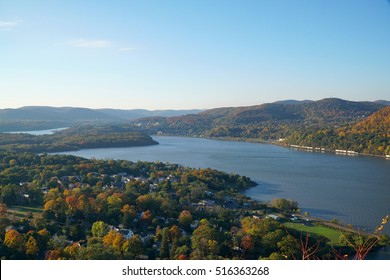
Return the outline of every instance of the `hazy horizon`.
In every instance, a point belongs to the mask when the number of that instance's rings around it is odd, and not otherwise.
[[[390,95],[390,38],[388,34],[390,7],[388,0],[325,1],[228,1],[117,1],[113,2],[47,1],[5,0],[0,2],[0,93],[2,97],[2,108],[18,108],[26,106],[80,107],[93,109],[110,108],[120,109],[175,110],[207,109],[225,107],[250,106],[282,100],[317,100],[332,97],[355,101],[387,100]]]
[[[255,106],[270,103],[280,102],[287,101],[296,101],[300,102],[305,101],[318,101],[324,99],[328,99],[326,98],[321,98],[323,99],[313,100],[306,99],[304,100],[289,99],[281,100],[276,100],[272,102],[268,102],[264,103],[247,105],[243,106],[228,106],[208,108],[195,108],[183,109],[179,108],[175,109],[169,108],[158,109],[140,108],[130,108],[126,109],[122,108],[104,107],[100,108],[100,107],[93,108],[95,107],[66,106],[68,105],[61,106],[41,105],[24,105],[20,107],[0,107],[0,110],[11,109],[18,109],[26,107],[41,107],[64,108],[80,108],[96,110],[135,110],[158,111],[167,111],[171,110],[176,111],[184,111],[199,110],[203,111],[213,109],[219,108],[236,107]],[[346,101],[359,102],[370,102],[385,101],[390,102],[390,99],[379,99],[375,100],[348,100]],[[339,99],[341,98],[335,97],[330,97],[329,98],[335,99]]]

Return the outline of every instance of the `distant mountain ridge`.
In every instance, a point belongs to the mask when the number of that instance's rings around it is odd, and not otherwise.
[[[74,107],[61,107],[39,106],[26,106],[15,109],[0,109],[0,121],[54,121],[71,122],[94,121],[116,121],[133,119],[156,116],[168,117],[173,116],[179,116],[187,114],[193,114],[201,112],[201,110],[160,110],[152,111],[140,109],[129,110],[111,109],[94,109]]]
[[[352,150],[360,153],[382,155],[390,153],[388,128],[389,116],[385,105],[374,102],[356,102],[333,98],[329,98],[310,102],[295,102],[287,101],[244,107],[230,107],[207,110],[201,113],[176,117],[153,117],[140,119],[133,121],[131,129],[150,134],[157,134],[189,136],[199,136],[223,139],[253,141],[263,141],[287,145],[294,145],[318,147],[333,151],[338,149],[343,150]],[[374,114],[382,109],[379,114]],[[362,133],[356,133],[359,129]]]
[[[157,110],[133,109],[126,110],[122,109],[112,109],[108,108],[100,109],[94,109],[75,107],[27,106],[15,109],[0,109],[0,121],[60,121],[64,122],[87,121],[119,121],[161,117],[179,121],[181,117],[192,119],[221,119],[216,122],[232,121],[239,124],[267,121],[270,120],[301,120],[314,117],[318,119],[331,117],[332,115],[345,117],[359,115],[369,115],[385,106],[390,105],[390,101],[380,100],[372,102],[358,102],[350,101],[334,98],[328,98],[317,101],[307,100],[287,100],[277,101],[273,103],[266,103],[259,105],[240,107],[229,107],[204,110],[195,109],[193,110]]]
[[[77,121],[104,120],[109,120],[113,118],[107,115],[88,108],[66,107],[33,106],[28,106],[15,109],[0,109],[0,120],[13,121]]]
[[[288,100],[251,106],[217,108],[203,111],[197,110],[187,110],[179,111],[171,110],[159,111],[137,110],[94,109],[66,107],[38,107],[30,106],[17,109],[6,109],[0,110],[0,131],[16,131],[45,129],[57,127],[74,126],[81,124],[104,124],[115,123],[121,131],[141,132],[150,135],[154,134],[188,136],[199,136],[224,139],[275,142],[286,145],[297,145],[326,148],[328,150],[352,150],[360,153],[382,155],[389,155],[390,151],[389,142],[389,110],[386,106],[387,101],[381,100],[373,102],[357,102],[334,98],[327,98],[318,101],[302,100],[304,101]]]
[[[278,103],[268,103],[260,105],[243,107],[231,107],[211,109],[196,114],[192,114],[178,117],[158,118],[153,117],[141,119],[135,121],[139,124],[149,125],[159,121],[159,127],[170,130],[175,131],[179,128],[185,130],[199,130],[212,129],[219,126],[236,126],[264,124],[266,122],[275,122],[279,123],[283,122],[306,123],[328,123],[339,124],[339,125],[353,121],[361,120],[384,107],[385,105],[372,102],[358,102],[350,101],[334,98],[328,98],[317,101],[309,102],[300,102],[292,104]]]
[[[283,100],[274,102],[276,104],[281,104],[290,105],[299,104],[315,102],[316,101],[310,100],[300,100],[302,101],[298,100]]]
[[[390,101],[382,100],[375,100],[377,101],[373,101],[376,103],[388,106],[390,105]]]
[[[108,109],[96,109],[95,111],[103,113],[107,115],[115,118],[126,119],[137,119],[147,117],[156,117],[158,116],[163,117],[167,117],[180,116],[190,114],[196,114],[202,111],[202,110],[197,109],[189,110],[157,110],[135,109],[128,110],[118,109],[110,109],[106,108]]]
[[[199,110],[164,110],[150,111],[141,109],[131,110],[107,109],[94,109],[71,107],[28,106],[15,109],[0,109],[0,129],[2,124],[16,122],[56,122],[65,126],[70,126],[74,123],[97,122],[132,122],[147,129],[150,134],[163,130],[168,133],[179,134],[203,134],[207,131],[223,126],[236,127],[260,125],[267,123],[304,123],[308,125],[319,124],[329,124],[342,125],[348,123],[361,121],[368,116],[384,107],[385,101],[369,102],[357,102],[334,98],[328,98],[317,101],[305,100],[301,101],[293,100],[287,100],[252,106],[217,108],[203,111]]]

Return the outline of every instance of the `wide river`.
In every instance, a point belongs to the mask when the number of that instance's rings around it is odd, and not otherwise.
[[[329,219],[338,219],[341,223],[351,224],[365,230],[374,230],[380,223],[382,218],[390,213],[390,160],[379,158],[356,156],[340,156],[332,154],[297,151],[286,148],[268,144],[225,141],[220,141],[198,138],[154,136],[159,145],[142,147],[119,148],[89,149],[66,153],[88,158],[107,159],[123,159],[133,161],[156,161],[176,163],[191,167],[202,168],[208,167],[231,173],[236,173],[249,177],[258,184],[244,193],[259,201],[269,201],[275,198],[285,198],[297,201],[301,210],[309,212],[311,216]],[[390,223],[385,228],[384,232],[390,235]]]

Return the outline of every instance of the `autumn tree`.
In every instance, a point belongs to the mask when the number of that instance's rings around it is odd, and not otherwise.
[[[39,253],[39,249],[38,244],[36,240],[33,236],[30,236],[25,244],[25,246],[26,254],[31,256],[35,256]]]
[[[248,217],[245,218],[241,220],[242,229],[244,233],[250,235],[255,238],[259,240],[260,240],[268,233],[280,228],[280,223],[277,222],[272,219],[265,219],[259,220],[254,218]]]
[[[179,215],[178,218],[179,223],[185,228],[188,228],[192,222],[193,220],[191,213],[187,210],[183,210]]]
[[[172,241],[176,240],[180,240],[178,239],[181,238],[182,234],[180,229],[177,225],[173,225],[170,229],[169,231],[170,235]]]
[[[254,243],[253,238],[249,235],[245,235],[242,239],[241,243],[242,251],[242,256],[244,256],[247,252],[249,253],[253,251],[254,247]]]
[[[136,259],[136,257],[142,253],[143,249],[143,244],[142,240],[139,235],[134,235],[131,237],[123,243],[122,248],[122,250],[125,256],[131,259]]]
[[[133,224],[133,220],[134,220],[137,214],[137,213],[134,206],[129,206],[131,205],[127,204],[122,207],[121,211],[123,215],[122,219],[122,223],[125,227],[129,227]]]
[[[47,251],[45,259],[48,260],[59,260],[63,259],[62,253],[63,253],[62,251],[58,249],[53,249],[55,250],[51,250]]]
[[[106,245],[111,246],[119,251],[121,251],[122,245],[124,241],[124,238],[122,234],[115,230],[110,230],[103,238],[103,243]]]
[[[51,235],[49,231],[45,228],[39,231],[38,232],[38,242],[41,243],[41,247],[45,248],[51,237]]]
[[[147,210],[143,212],[141,220],[148,223],[151,223],[153,216],[152,212],[149,210]]]
[[[95,237],[101,237],[105,236],[108,232],[109,230],[109,226],[105,223],[102,221],[96,221],[98,222],[94,222],[92,226],[92,235]]]
[[[76,259],[77,257],[78,250],[80,249],[80,244],[77,242],[75,242],[70,245],[66,246],[63,251],[63,252],[67,259]]]
[[[7,211],[7,205],[4,203],[0,203],[0,218],[5,218]]]
[[[195,259],[205,259],[209,255],[217,255],[219,250],[218,242],[216,241],[217,237],[217,234],[215,230],[207,220],[204,219],[200,221],[200,225],[193,233],[191,237],[192,249],[193,249],[192,258]]]
[[[147,195],[142,195],[137,198],[136,201],[136,205],[139,211],[144,211],[147,209],[152,209],[150,210],[157,209],[157,207],[159,207],[156,202],[150,194],[145,194]]]
[[[22,250],[24,241],[23,237],[18,231],[14,229],[11,229],[6,232],[4,240],[4,245],[5,245],[10,248],[16,250]]]

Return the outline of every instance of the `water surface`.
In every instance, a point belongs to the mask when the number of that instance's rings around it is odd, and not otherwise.
[[[249,177],[259,185],[250,189],[244,193],[256,200],[266,201],[281,197],[298,201],[300,209],[307,211],[313,216],[329,219],[337,219],[341,222],[354,225],[363,229],[374,230],[383,217],[390,213],[390,161],[385,159],[359,156],[352,157],[321,153],[310,153],[267,144],[224,141],[220,141],[197,138],[155,136],[154,138],[160,145],[142,147],[91,149],[66,153],[88,158],[137,160],[170,162],[198,168],[211,167],[222,171],[236,173]],[[385,233],[390,234],[390,225],[386,226]]]
[[[55,133],[59,131],[67,129],[67,127],[63,128],[59,128],[49,129],[42,130],[24,131],[19,131],[5,132],[8,133],[13,133],[22,134],[24,133],[34,135],[50,135]]]

